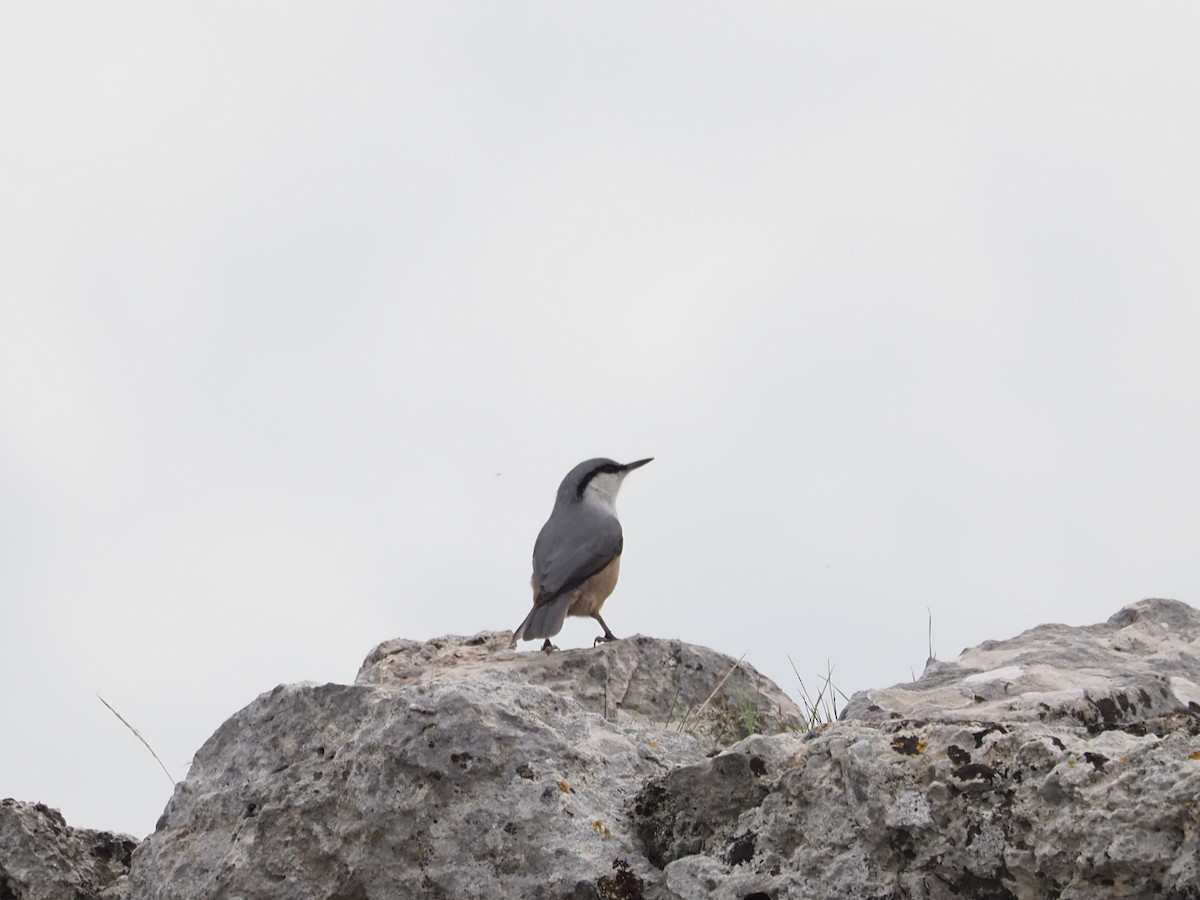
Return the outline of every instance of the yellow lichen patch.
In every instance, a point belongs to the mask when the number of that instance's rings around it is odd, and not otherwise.
[[[928,746],[927,741],[914,735],[899,735],[893,738],[891,745],[893,750],[898,753],[905,755],[916,755],[924,753]]]
[[[1200,749],[1190,754],[1189,758],[1193,760],[1200,760]]]
[[[556,781],[557,784],[560,790],[565,793],[573,793],[573,790],[566,781],[561,779]]]
[[[662,749],[662,745],[655,741],[649,740],[647,745],[650,749],[654,750],[658,750]]]
[[[600,834],[606,839],[612,836],[611,829],[602,822],[602,820],[594,820],[592,824],[593,830],[595,833]]]

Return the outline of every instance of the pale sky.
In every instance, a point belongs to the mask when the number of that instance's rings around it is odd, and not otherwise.
[[[74,825],[149,834],[171,791],[151,756],[96,698],[99,692],[143,733],[178,780],[215,727],[258,694],[286,681],[348,682],[376,642],[515,627],[529,609],[530,551],[563,474],[585,457],[657,458],[626,481],[619,504],[626,533],[621,582],[603,611],[613,631],[698,642],[746,659],[795,693],[789,655],[808,683],[829,665],[844,692],[909,680],[925,664],[929,617],[939,657],[1049,621],[1089,625],[1148,595],[1200,604],[1200,54],[1200,15],[1193,4],[727,3],[6,3],[0,16],[0,795],[51,804]],[[558,645],[590,647],[594,623],[570,620]]]

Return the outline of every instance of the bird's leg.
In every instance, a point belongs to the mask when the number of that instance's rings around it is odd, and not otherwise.
[[[618,640],[608,627],[598,612],[590,614],[601,626],[604,630],[604,635],[596,638],[593,645],[594,647],[601,642],[610,642]]]
[[[549,638],[546,638],[543,645],[540,649],[547,654],[549,654],[553,651],[557,650],[558,648],[554,646],[551,642]]]

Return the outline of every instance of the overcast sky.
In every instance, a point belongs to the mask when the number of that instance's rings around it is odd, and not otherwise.
[[[282,681],[348,682],[376,642],[515,627],[528,611],[531,546],[564,473],[585,457],[657,458],[626,481],[619,503],[626,534],[621,583],[603,611],[612,630],[699,642],[746,659],[794,692],[789,655],[808,682],[830,663],[844,692],[908,680],[925,665],[929,616],[939,657],[1049,621],[1091,624],[1148,595],[1200,603],[1200,57],[1194,4],[416,3],[289,3],[3,4],[0,22],[0,794],[54,805],[74,824],[149,834],[171,791],[163,772],[96,697],[98,691],[138,728],[180,780],[197,749],[227,716]],[[590,647],[595,623],[572,619],[557,643]]]

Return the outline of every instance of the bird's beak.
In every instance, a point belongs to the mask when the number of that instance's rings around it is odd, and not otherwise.
[[[645,465],[653,460],[653,458],[647,458],[624,465],[623,469],[626,473]]]

